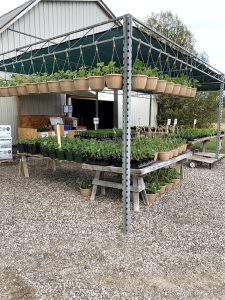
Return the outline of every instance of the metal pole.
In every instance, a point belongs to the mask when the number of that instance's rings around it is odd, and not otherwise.
[[[114,128],[118,128],[118,90],[114,90],[114,95],[113,110],[113,126]]]
[[[222,117],[223,109],[223,105],[224,87],[224,74],[222,74],[221,79],[222,81],[220,85],[220,92],[218,100],[219,100],[218,107],[218,118],[217,133],[216,150],[216,159],[220,158],[219,157],[220,151],[221,140],[220,142],[221,129]]]
[[[130,168],[131,134],[131,87],[132,65],[132,15],[126,15],[123,19],[123,31],[124,35],[123,56],[124,69],[123,84],[123,162],[122,166],[123,168],[123,176],[122,180],[123,190],[123,228],[125,232],[129,232],[131,229],[131,224],[130,201]]]
[[[152,96],[150,93],[150,97],[149,110],[149,124],[151,128],[152,125]]]
[[[99,106],[98,97],[98,93],[96,90],[96,94],[95,107],[95,118],[99,118]],[[95,126],[95,130],[97,130],[99,126],[99,124],[94,124]]]

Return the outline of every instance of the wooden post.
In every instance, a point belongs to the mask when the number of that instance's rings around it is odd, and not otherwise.
[[[60,130],[60,126],[58,123],[56,126],[57,139],[60,150],[61,148],[61,139]]]

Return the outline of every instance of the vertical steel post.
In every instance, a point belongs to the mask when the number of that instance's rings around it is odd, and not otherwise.
[[[118,90],[114,90],[114,95],[113,110],[113,126],[114,128],[118,128]]]
[[[220,142],[221,129],[222,117],[223,109],[223,105],[224,87],[224,74],[222,74],[221,79],[220,89],[220,93],[218,99],[218,118],[217,133],[216,150],[216,157],[218,160],[220,152],[220,148],[221,140]]]
[[[123,55],[124,70],[123,83],[123,165],[122,163],[123,171],[123,176],[122,180],[123,190],[123,228],[125,232],[129,232],[131,229],[131,224],[130,201],[130,168],[131,134],[131,91],[132,53],[132,15],[125,15],[123,19],[123,32],[124,36]]]
[[[95,107],[95,118],[99,118],[99,104],[98,97],[98,93],[96,90],[96,94]],[[95,129],[96,131],[99,127],[99,124],[94,124],[95,125]]]

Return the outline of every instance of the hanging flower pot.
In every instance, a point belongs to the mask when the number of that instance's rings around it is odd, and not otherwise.
[[[195,97],[197,92],[197,88],[192,88],[190,97]]]
[[[91,90],[96,91],[102,91],[104,89],[105,85],[105,80],[104,76],[91,76],[87,79],[89,80],[89,85]]]
[[[89,83],[88,78],[84,78],[86,77],[82,78],[74,78],[74,86],[76,91],[88,91],[89,89]]]
[[[191,97],[191,93],[192,89],[191,87],[187,87],[186,95],[184,96],[188,97]]]
[[[37,85],[38,85],[38,89],[40,94],[44,94],[49,93],[48,83],[46,82],[38,82]]]
[[[48,84],[49,92],[52,93],[61,93],[61,89],[59,81],[49,81],[47,82]]]
[[[146,86],[147,80],[147,75],[132,75],[132,90],[144,90]]]
[[[26,83],[26,88],[28,93],[31,94],[38,94],[39,92],[37,83]]]
[[[172,82],[167,81],[166,88],[165,89],[165,93],[168,94],[172,94],[174,86],[174,83]]]
[[[172,93],[174,95],[180,95],[181,84],[176,84],[175,82]]]
[[[180,96],[186,96],[187,88],[187,86],[183,85],[181,85],[180,92]]]
[[[160,93],[164,93],[166,88],[167,82],[166,80],[160,80],[162,79],[158,80],[157,85],[155,91],[155,92]]]
[[[16,86],[18,95],[28,95],[27,88],[26,90],[26,85],[25,84],[21,84]]]
[[[122,74],[109,74],[105,75],[106,86],[110,89],[113,89],[118,90],[122,89],[123,82],[123,78]]]
[[[59,80],[60,85],[62,93],[63,92],[74,92],[75,88],[74,85],[74,81],[71,79],[62,79],[64,80]]]
[[[154,77],[150,76],[152,77],[147,77],[147,80],[145,90],[148,91],[154,91],[156,88],[158,80],[158,77]]]
[[[3,97],[9,97],[10,96],[9,93],[8,87],[0,87],[0,96]]]
[[[9,86],[8,88],[9,96],[17,96],[18,94],[16,86]]]

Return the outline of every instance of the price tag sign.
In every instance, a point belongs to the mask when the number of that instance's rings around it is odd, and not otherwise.
[[[42,138],[47,137],[49,136],[48,132],[42,132],[40,133]]]
[[[99,123],[99,118],[93,118],[93,123],[96,125],[100,124]]]
[[[174,119],[174,126],[176,126],[178,121],[177,119]]]
[[[198,124],[197,123],[197,119],[194,119],[194,125]]]
[[[168,119],[167,122],[167,126],[170,126],[171,124],[171,119]]]

